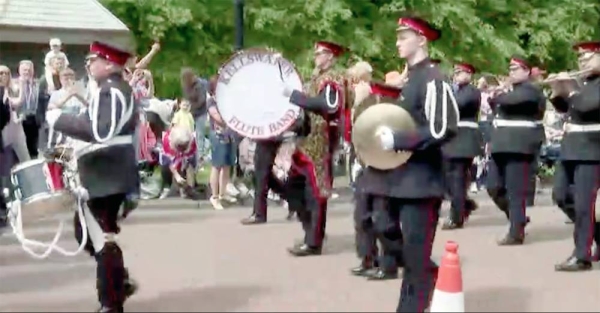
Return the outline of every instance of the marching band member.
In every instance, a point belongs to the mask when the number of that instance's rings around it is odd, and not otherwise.
[[[361,188],[356,188],[355,193],[355,209],[354,213],[356,236],[356,243],[357,253],[361,261],[360,265],[350,270],[353,275],[366,277],[370,280],[383,280],[394,279],[398,277],[398,267],[403,265],[402,250],[402,235],[398,219],[389,214],[387,209],[388,201],[387,197],[363,192]],[[401,89],[390,85],[375,82],[367,83],[363,82],[354,87],[355,94],[354,115],[354,120],[370,106],[379,103],[396,103],[400,97]],[[362,175],[359,174],[356,179],[357,186],[361,186]],[[382,250],[380,255],[376,240],[380,242]]]
[[[88,113],[80,115],[65,113],[55,109],[47,112],[46,117],[49,127],[66,135],[89,143],[86,147],[76,153],[81,184],[89,198],[84,209],[84,217],[88,226],[87,230],[79,228],[78,215],[75,220],[77,240],[81,240],[83,231],[90,233],[87,249],[97,262],[97,291],[101,307],[98,312],[123,312],[123,302],[136,291],[135,285],[128,277],[128,273],[124,266],[123,255],[121,249],[115,240],[119,229],[117,221],[119,210],[128,193],[138,191],[139,181],[135,151],[132,143],[137,119],[137,106],[133,99],[130,86],[122,79],[123,67],[131,56],[129,53],[100,42],[93,42],[90,48],[90,54],[87,59],[91,75],[99,82],[99,88],[89,106]]]
[[[2,131],[6,125],[10,122],[10,109],[9,105],[8,100],[5,100],[5,87],[0,86],[0,161],[3,157],[3,152],[4,147],[3,140]],[[4,189],[5,187],[3,183],[4,179],[0,178],[0,229],[7,225],[7,217],[8,209],[6,200],[4,194]],[[4,176],[4,173],[0,173],[0,175]]]
[[[288,181],[287,199],[291,210],[295,211],[302,223],[305,234],[303,243],[294,246],[288,251],[295,256],[321,255],[325,230],[328,198],[331,194],[332,184],[332,157],[330,148],[333,140],[330,136],[329,117],[338,115],[341,109],[345,107],[345,83],[342,75],[335,73],[332,68],[336,60],[346,49],[339,45],[331,42],[321,41],[316,43],[314,51],[316,70],[311,89],[306,93],[291,88],[284,83],[282,90],[284,96],[289,97],[290,102],[304,109],[310,121],[310,131],[300,144],[292,157],[292,167]]]
[[[477,204],[468,197],[468,189],[470,185],[472,163],[474,158],[482,154],[483,150],[483,139],[478,127],[478,116],[481,103],[481,92],[471,84],[472,75],[476,72],[474,65],[466,63],[457,63],[454,68],[455,96],[459,110],[460,120],[458,124],[458,131],[456,136],[442,147],[445,159],[445,173],[446,183],[451,200],[450,215],[441,228],[448,230],[462,228],[470,213],[477,208]]]
[[[437,265],[430,259],[441,205],[445,192],[442,168],[443,159],[441,146],[457,132],[458,112],[452,90],[437,67],[433,66],[428,56],[427,44],[440,38],[441,32],[426,21],[417,17],[402,17],[398,22],[396,47],[401,58],[406,59],[408,66],[408,81],[404,87],[399,105],[411,115],[417,127],[416,132],[396,132],[385,126],[380,126],[378,133],[383,149],[399,151],[405,150],[413,152],[407,162],[392,170],[379,170],[369,167],[365,168],[359,188],[370,194],[388,197],[388,209],[390,215],[402,222],[404,266],[404,277],[397,312],[424,312],[429,305],[437,274]]]
[[[523,244],[525,235],[525,227],[529,220],[526,215],[527,197],[530,187],[531,176],[536,174],[530,169],[538,153],[545,136],[542,120],[545,112],[546,99],[541,89],[529,81],[531,65],[525,58],[518,56],[513,56],[510,61],[509,73],[513,91],[504,90],[504,94],[496,95],[489,100],[491,106],[495,109],[496,115],[493,123],[494,127],[491,136],[491,159],[489,163],[487,187],[488,193],[498,208],[504,212],[510,221],[509,232],[497,243],[501,245],[518,245]]]
[[[596,207],[596,199],[600,181],[600,42],[584,42],[573,46],[579,55],[579,69],[588,71],[580,91],[576,91],[568,81],[558,81],[552,84],[552,91],[551,101],[558,112],[564,112],[568,114],[568,120],[565,126],[565,131],[561,144],[560,162],[556,163],[555,180],[553,197],[557,204],[575,224],[574,240],[575,244],[575,250],[569,258],[555,267],[556,271],[583,271],[592,269],[591,261],[598,260],[600,241],[600,224]],[[592,251],[592,247],[594,240],[596,244],[595,256]]]

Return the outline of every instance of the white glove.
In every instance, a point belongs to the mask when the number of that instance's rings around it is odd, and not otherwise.
[[[46,112],[46,120],[50,128],[52,128],[55,126],[54,125],[62,113],[60,109],[51,109]]]
[[[293,88],[288,85],[284,82],[282,82],[282,95],[287,98],[289,98],[294,90]]]
[[[351,144],[347,142],[344,141],[342,145],[343,151],[346,153],[350,153],[351,149]]]
[[[183,177],[178,175],[179,176],[175,176],[175,179],[178,184],[183,185],[186,181]]]
[[[376,136],[379,140],[383,149],[388,151],[394,149],[394,135],[392,130],[388,127],[384,126],[380,126],[377,130],[375,134]]]

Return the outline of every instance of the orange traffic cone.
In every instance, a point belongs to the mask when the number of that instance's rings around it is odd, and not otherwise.
[[[430,308],[430,312],[465,312],[464,296],[462,282],[462,275],[459,255],[457,254],[458,244],[452,241],[447,241],[445,248],[446,252],[442,259],[438,274],[438,276]]]

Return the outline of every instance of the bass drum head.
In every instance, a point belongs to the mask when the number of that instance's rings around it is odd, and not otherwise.
[[[288,98],[282,95],[284,84],[296,90],[302,90],[303,86],[301,78],[294,66],[291,62],[282,58],[278,53],[264,49],[248,49],[235,54],[221,67],[215,92],[216,104],[223,119],[229,128],[242,136],[253,139],[268,139],[278,136],[291,127],[300,114],[300,108],[290,103]]]

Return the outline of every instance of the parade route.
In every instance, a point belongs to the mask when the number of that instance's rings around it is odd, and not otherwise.
[[[332,203],[328,218],[327,239],[324,256],[292,259],[285,250],[302,234],[299,223],[285,221],[287,210],[276,207],[271,208],[268,225],[243,226],[238,222],[250,212],[250,208],[233,208],[219,212],[178,200],[142,206],[125,222],[120,237],[127,265],[141,286],[138,293],[126,303],[126,312],[208,312],[243,311],[247,312],[284,311],[391,312],[395,310],[401,281],[373,282],[349,275],[349,269],[359,263],[355,255],[351,202],[346,196]],[[528,210],[531,220],[525,246],[499,248],[494,242],[508,229],[503,214],[493,209],[485,192],[475,196],[481,207],[472,217],[466,229],[454,231],[438,231],[434,253],[437,260],[442,256],[444,243],[448,240],[459,242],[467,312],[597,312],[600,307],[600,268],[597,262],[593,271],[581,273],[556,273],[553,265],[566,258],[572,250],[572,225],[564,224],[565,218],[550,202],[549,193],[537,196],[537,206]],[[91,312],[96,308],[94,266],[91,258],[84,254],[71,258],[55,256],[41,262],[26,255],[6,231],[0,238],[0,312],[13,312]],[[50,240],[55,223],[45,222],[28,229],[31,238]],[[65,234],[66,241],[73,247],[72,229]]]

